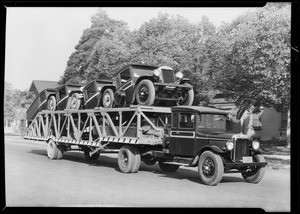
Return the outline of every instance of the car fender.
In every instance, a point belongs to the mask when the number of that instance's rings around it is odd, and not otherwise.
[[[211,151],[218,154],[224,154],[225,152],[221,149],[218,147],[214,145],[209,145],[202,147],[197,153],[197,154],[194,158],[190,165],[193,166],[197,165],[199,158],[204,151]]]
[[[190,82],[190,79],[188,78],[183,78],[179,80],[178,84],[184,84]]]

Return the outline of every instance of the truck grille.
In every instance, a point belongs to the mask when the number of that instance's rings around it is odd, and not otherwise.
[[[247,156],[249,156],[249,143],[247,139],[237,139],[235,145],[235,147],[233,159],[235,161],[242,161],[242,157]]]
[[[175,82],[174,78],[174,74],[173,70],[162,69],[162,74],[163,82],[166,83],[173,83]]]

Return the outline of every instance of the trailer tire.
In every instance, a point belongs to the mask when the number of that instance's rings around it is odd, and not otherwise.
[[[139,170],[141,162],[141,157],[139,149],[135,147],[133,147],[134,157],[134,166],[132,172],[133,173],[135,173]]]
[[[250,171],[244,172],[242,172],[242,175],[245,181],[249,183],[254,183],[254,184],[258,183],[262,180],[264,176],[266,171],[266,167],[253,167],[249,169],[251,170]],[[253,158],[255,162],[265,162],[265,157],[264,159],[263,155],[257,154],[258,155],[254,155]]]
[[[85,159],[88,161],[95,161],[99,159],[100,155],[100,153],[92,154],[94,155],[90,156],[90,150],[85,150],[84,153]]]
[[[58,149],[58,153],[57,158],[58,160],[63,158],[64,150],[62,146],[58,145],[57,147]]]
[[[179,165],[165,164],[164,162],[166,161],[160,160],[158,161],[159,165],[159,166],[163,173],[164,172],[175,172],[179,169]]]
[[[47,155],[49,159],[54,160],[52,159],[57,159],[58,155],[58,149],[56,144],[54,140],[52,139],[50,139],[47,146]]]
[[[118,165],[121,172],[126,173],[130,173],[132,172],[135,165],[135,157],[133,149],[129,146],[124,146],[119,150],[118,157]]]
[[[221,155],[216,154],[211,151],[206,151],[201,154],[201,155],[198,162],[198,170],[200,178],[204,184],[209,185],[211,186],[216,185],[220,182],[223,176],[224,171],[224,167],[223,162],[220,156]]]

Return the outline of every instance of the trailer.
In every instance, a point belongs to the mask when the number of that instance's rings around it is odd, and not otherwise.
[[[257,183],[263,179],[267,163],[261,153],[258,141],[249,139],[246,135],[226,132],[226,112],[221,110],[211,108],[195,106],[176,106],[170,107],[142,106],[138,105],[129,107],[113,108],[102,108],[75,110],[51,111],[45,110],[38,113],[29,126],[24,137],[26,139],[43,141],[47,142],[47,155],[49,159],[61,159],[66,151],[79,150],[83,151],[86,159],[92,161],[97,160],[101,153],[118,153],[118,165],[121,172],[126,173],[136,173],[139,169],[141,161],[151,166],[157,162],[163,172],[176,172],[180,166],[189,167],[198,167],[199,177],[205,185],[217,185],[221,180],[224,173],[240,172],[246,182]]]

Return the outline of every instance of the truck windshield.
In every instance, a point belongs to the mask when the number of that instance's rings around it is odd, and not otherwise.
[[[211,114],[199,114],[198,117],[197,127],[198,131],[212,129],[216,130],[220,130],[225,131],[226,129],[226,119],[225,115]]]

